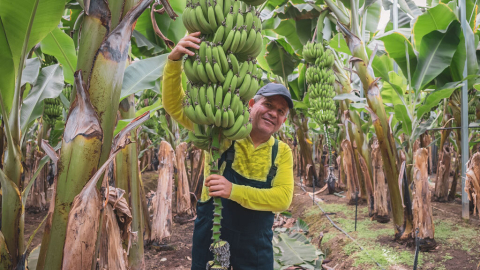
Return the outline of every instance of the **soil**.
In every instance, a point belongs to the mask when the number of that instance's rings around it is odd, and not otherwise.
[[[320,206],[325,209],[330,218],[346,231],[366,249],[368,254],[361,252],[349,238],[331,225],[323,213],[314,205],[312,199],[300,187],[296,185],[292,204],[289,209],[294,218],[300,218],[306,221],[310,227],[309,235],[312,239],[312,243],[319,247],[325,255],[325,265],[337,269],[380,269],[373,262],[368,255],[378,258],[376,253],[377,247],[387,250],[392,250],[406,261],[413,260],[414,248],[394,241],[393,234],[392,221],[384,224],[371,221],[367,214],[366,205],[359,205],[358,210],[359,231],[355,232],[352,225],[354,221],[353,213],[355,206],[347,205],[347,198],[332,195],[328,195],[326,191],[316,196]],[[461,222],[461,201],[457,198],[454,202],[444,203],[432,202],[434,219],[440,221],[439,233],[436,229],[437,250],[426,253],[420,253],[421,264],[418,269],[466,269],[477,270],[480,260],[480,234],[479,230],[480,222],[478,217],[471,217],[468,223]],[[182,218],[174,217],[174,224],[171,238],[161,245],[146,245],[145,250],[145,261],[147,270],[158,269],[190,269],[193,227],[193,221],[188,221],[189,218]],[[31,212],[27,209],[25,217],[25,237],[26,241],[41,222],[48,212]],[[155,191],[156,187],[157,176],[155,172],[147,172],[142,174],[146,195],[151,190]],[[383,269],[412,269],[412,263],[390,263],[382,265]],[[33,239],[30,249],[41,243],[43,225]],[[372,237],[364,238],[361,231],[380,232]],[[305,188],[311,192],[312,188]],[[441,233],[447,234],[441,237]]]

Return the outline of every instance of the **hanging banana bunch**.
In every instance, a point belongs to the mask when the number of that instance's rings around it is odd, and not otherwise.
[[[305,60],[309,65],[306,74],[310,104],[309,112],[313,120],[319,125],[324,127],[329,156],[329,166],[330,168],[327,180],[328,183],[334,183],[335,179],[333,172],[332,160],[333,162],[331,145],[329,135],[333,133],[334,129],[333,125],[336,121],[335,113],[336,109],[335,102],[333,98],[336,94],[334,89],[335,75],[332,67],[334,63],[335,59],[331,50],[327,48],[321,43],[315,43],[309,42],[304,46],[303,55]]]
[[[138,102],[136,108],[138,110],[145,107],[153,105],[158,99],[157,93],[154,91],[150,89],[146,89],[142,94],[138,100]],[[159,126],[159,122],[157,118],[158,117],[151,117],[146,121],[144,122],[144,126],[154,131],[157,131],[157,127]]]
[[[61,120],[63,115],[63,106],[59,97],[55,98],[48,98],[44,100],[44,111],[43,118],[45,122],[49,125],[53,127],[55,124],[57,120]],[[66,85],[62,91],[63,95],[68,99],[66,100],[70,100],[71,90],[72,92],[72,86],[70,85]]]
[[[264,3],[267,0],[187,0],[187,4],[183,14],[183,22],[186,28],[190,33],[201,32],[201,41],[199,50],[194,50],[195,56],[186,57],[183,67],[188,80],[185,98],[183,102],[185,114],[194,124],[194,130],[189,132],[189,137],[195,146],[210,152],[210,173],[219,173],[218,166],[213,162],[220,157],[219,148],[219,142],[224,139],[239,140],[248,136],[252,128],[247,103],[256,93],[262,85],[260,79],[263,71],[258,68],[255,60],[262,50],[263,42],[260,13],[254,6]],[[220,239],[221,219],[221,211],[222,207],[220,198],[214,198],[213,241],[210,249],[214,254],[214,260],[208,263],[207,269],[228,269],[230,256],[229,243]]]

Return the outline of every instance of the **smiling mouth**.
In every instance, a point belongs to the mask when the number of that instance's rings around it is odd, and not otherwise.
[[[272,122],[274,121],[268,120],[270,119],[263,118],[263,120],[273,125],[276,125]]]

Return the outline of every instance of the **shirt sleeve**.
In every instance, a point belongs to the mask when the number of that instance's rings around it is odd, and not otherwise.
[[[183,111],[182,101],[185,95],[182,85],[181,77],[182,71],[182,61],[173,61],[168,59],[166,64],[164,68],[162,86],[162,100],[163,106],[166,112],[176,121],[189,130],[193,130],[193,122],[187,118]]]
[[[268,189],[262,189],[241,185],[233,184],[230,199],[238,203],[245,208],[254,210],[263,211],[281,212],[287,210],[292,202],[294,185],[293,170],[293,159],[291,149],[285,144],[279,144],[279,154],[277,166],[277,173],[272,183],[272,188]]]

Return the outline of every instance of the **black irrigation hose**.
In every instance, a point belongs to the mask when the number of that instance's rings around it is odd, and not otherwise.
[[[354,242],[354,243],[358,245],[362,251],[366,251],[365,252],[370,259],[377,264],[377,265],[380,269],[385,270],[378,262],[373,259],[366,249],[361,246],[357,241],[341,228],[335,224],[331,218],[328,215],[321,207],[318,203],[319,202],[315,202],[315,203],[324,214],[334,227],[343,233]],[[300,186],[304,192],[307,192],[304,187],[300,185]],[[310,198],[311,196],[314,201],[314,194],[313,196],[309,194]]]

